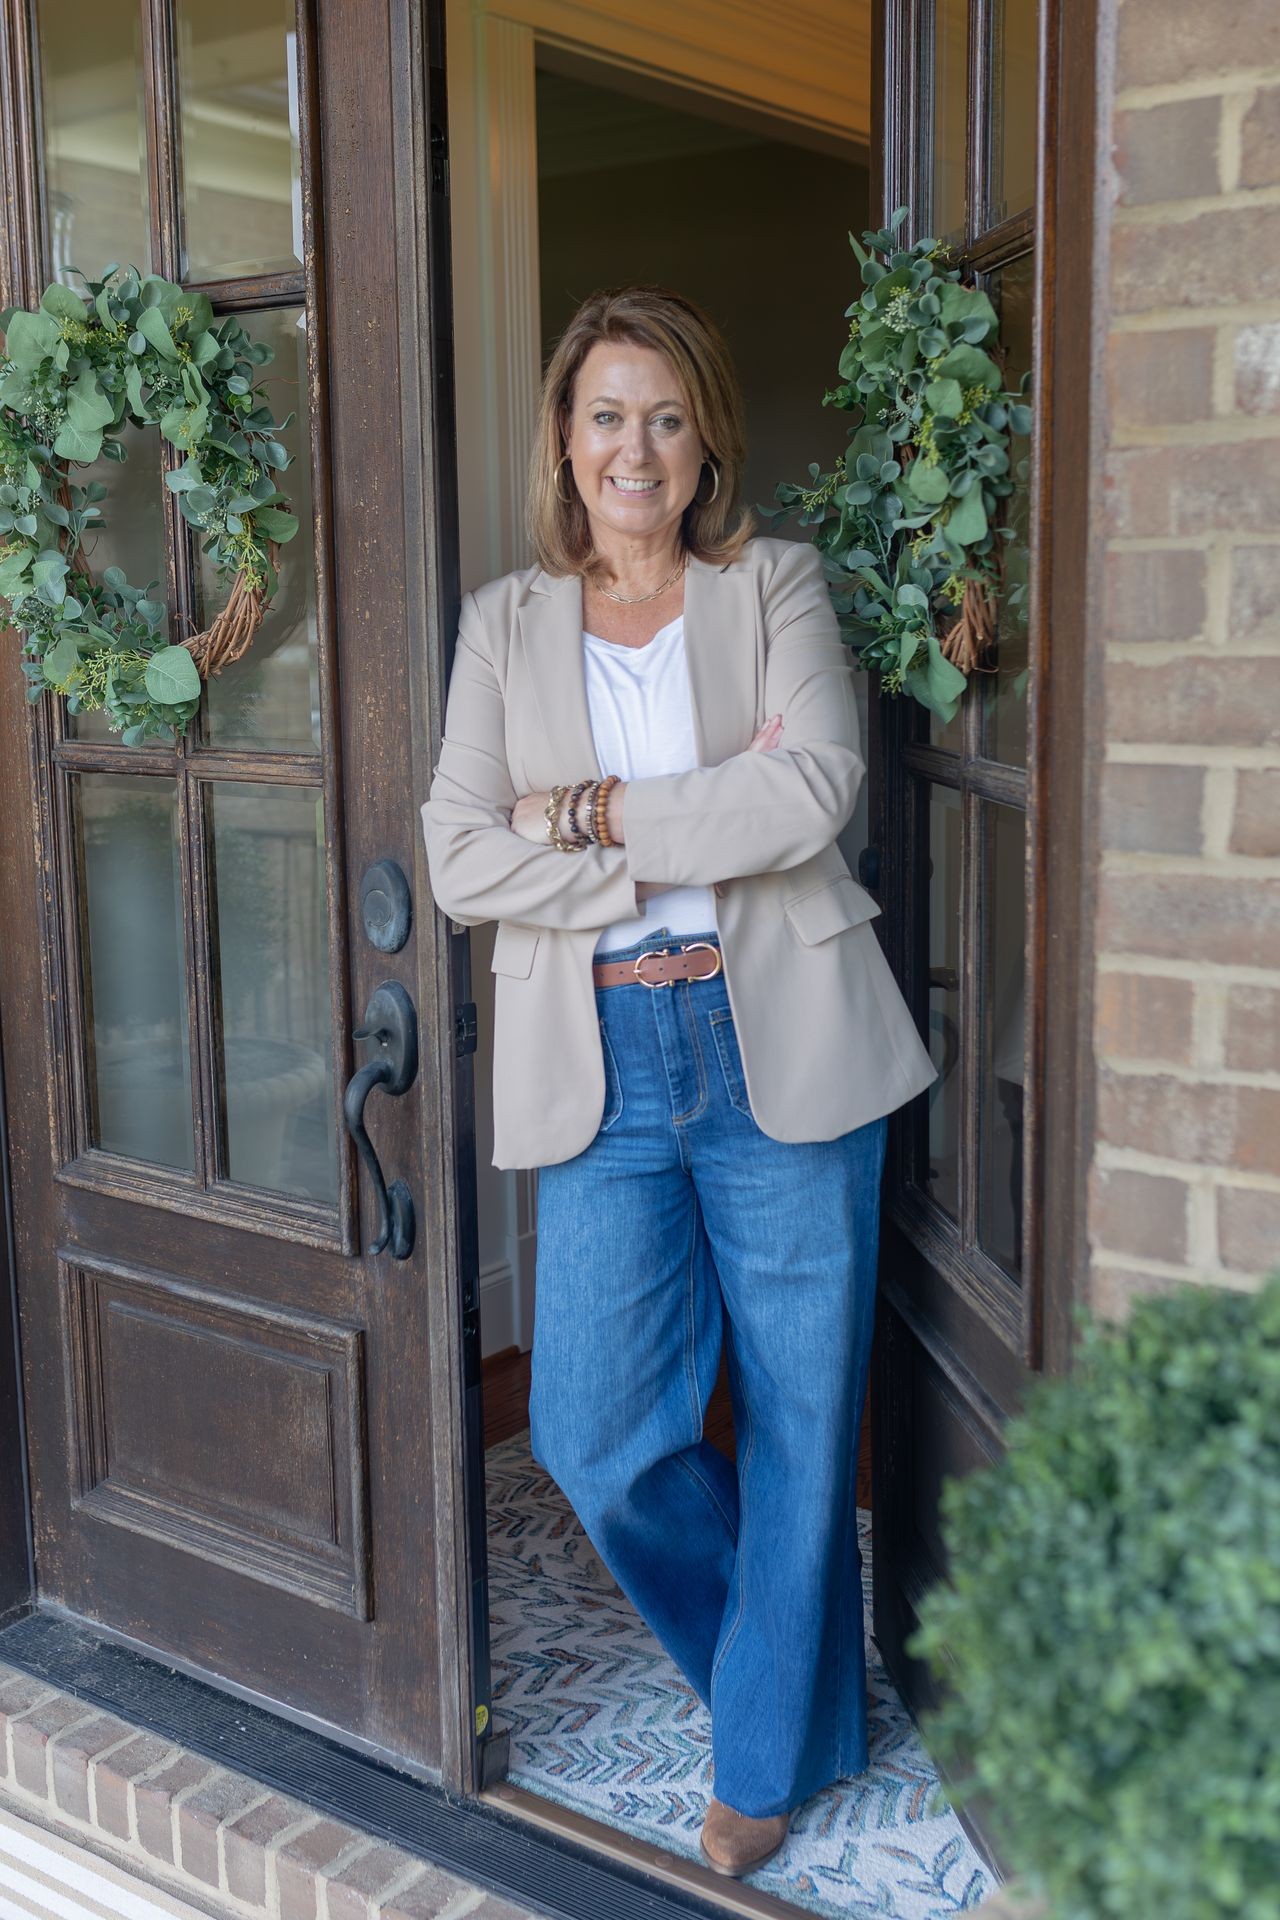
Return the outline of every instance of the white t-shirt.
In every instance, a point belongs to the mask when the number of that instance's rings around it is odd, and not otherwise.
[[[585,679],[594,745],[602,773],[616,773],[624,780],[688,771],[700,764],[695,743],[682,614],[663,628],[642,648],[627,647],[583,630]],[[675,886],[647,897],[641,917],[617,921],[601,930],[594,951],[629,945],[662,925],[681,935],[716,931],[714,895],[708,886]]]

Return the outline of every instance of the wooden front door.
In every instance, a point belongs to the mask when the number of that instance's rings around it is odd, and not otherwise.
[[[1060,1214],[1079,1175],[1068,1072],[1051,1085],[1052,1048],[1066,1062],[1076,1021],[1088,1019],[1067,976],[1055,995],[1055,971],[1071,930],[1050,889],[1074,858],[1069,841],[1082,753],[1066,754],[1069,623],[1052,618],[1083,510],[1068,505],[1070,424],[1057,401],[1055,257],[1067,259],[1057,184],[1067,100],[1086,86],[1080,48],[1063,55],[1066,40],[1088,41],[1088,11],[1035,0],[888,0],[883,15],[882,212],[908,204],[912,238],[929,232],[948,243],[1000,312],[1009,386],[1033,370],[1036,408],[1033,436],[1012,442],[1015,475],[997,651],[946,726],[906,700],[874,701],[872,818],[890,953],[939,1071],[936,1084],[895,1118],[889,1162],[873,1411],[875,1620],[878,1640],[901,1691],[917,1707],[930,1699],[929,1679],[905,1649],[921,1596],[946,1569],[937,1516],[942,1481],[998,1456],[1002,1428],[1033,1372],[1068,1366],[1072,1275]],[[1088,183],[1075,182],[1085,237],[1088,230]],[[1049,687],[1052,625],[1060,681]],[[1084,172],[1088,125],[1077,126]]]
[[[51,277],[77,287],[118,260],[194,285],[276,351],[266,378],[293,460],[282,480],[301,519],[274,604],[248,655],[210,682],[187,740],[125,747],[99,713],[73,717],[48,695],[28,708],[12,633],[0,660],[0,803],[5,831],[0,978],[38,1600],[460,1786],[469,1783],[469,1592],[453,1519],[461,1504],[464,1348],[479,1330],[458,1285],[456,1176],[472,1149],[451,1007],[452,937],[430,910],[418,816],[438,732],[440,611],[452,593],[437,531],[453,486],[447,455],[452,390],[429,294],[445,183],[431,128],[442,76],[416,7],[327,0],[280,5],[143,0],[131,7],[37,0],[8,6],[3,139],[15,181],[2,260],[5,304],[34,305]],[[206,574],[163,475],[160,436],[133,433],[126,465],[102,468],[111,490],[92,561],[166,593],[175,636],[206,623]],[[404,1089],[372,1085],[363,1109],[372,1151],[359,1157],[344,1122],[344,1093],[370,1060],[392,1061]],[[379,1176],[393,1192],[396,1236],[381,1244]]]

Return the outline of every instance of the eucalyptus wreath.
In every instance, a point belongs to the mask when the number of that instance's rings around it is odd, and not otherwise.
[[[298,524],[274,478],[291,460],[279,437],[294,415],[277,424],[254,374],[275,356],[270,343],[252,340],[233,315],[216,324],[208,296],[113,263],[100,281],[85,281],[89,299],[62,283],[48,285],[36,311],[12,307],[0,314],[0,600],[23,639],[22,668],[32,704],[47,690],[66,697],[70,712],[104,709],[126,744],[181,737],[198,707],[202,681],[247,648],[278,585],[278,546],[295,536]],[[156,426],[183,457],[164,477],[230,598],[206,630],[170,645],[167,609],[154,581],[135,586],[116,565],[94,579],[84,541],[103,526],[108,489],[101,480],[73,483],[71,468],[127,459],[124,431]]]
[[[822,554],[842,635],[854,647],[859,666],[879,671],[882,692],[909,694],[945,721],[953,717],[970,672],[982,667],[993,641],[1002,581],[1002,545],[1015,531],[1000,521],[1005,502],[1014,491],[1010,438],[1029,434],[1032,423],[1025,375],[1017,392],[1006,390],[997,314],[985,292],[963,283],[932,237],[901,248],[896,239],[908,209],[900,206],[886,228],[849,236],[865,289],[846,311],[850,333],[839,362],[840,384],[825,394],[823,404],[854,415],[846,449],[829,473],[811,463],[809,484],[779,483],[774,507],[760,509],[771,525],[795,515]],[[1025,619],[1025,587],[1017,584],[1003,598],[1016,617]]]

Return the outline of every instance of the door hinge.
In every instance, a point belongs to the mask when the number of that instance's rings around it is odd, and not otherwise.
[[[467,1002],[458,1007],[455,1017],[455,1051],[458,1058],[477,1051],[477,1010],[475,1002]]]

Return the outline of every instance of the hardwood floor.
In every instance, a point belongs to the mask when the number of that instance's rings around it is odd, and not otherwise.
[[[527,1426],[530,1370],[530,1354],[513,1347],[485,1359],[482,1370],[485,1443],[487,1449]],[[720,1374],[708,1410],[705,1426],[706,1437],[731,1459],[735,1455],[735,1442],[726,1358],[722,1355]],[[858,1505],[871,1506],[871,1476],[869,1398],[860,1439],[857,1494]]]

